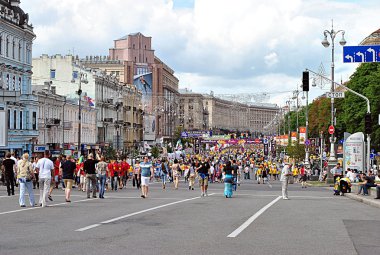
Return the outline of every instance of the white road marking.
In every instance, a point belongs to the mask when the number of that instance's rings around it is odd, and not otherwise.
[[[252,216],[238,228],[226,237],[236,238],[234,237],[236,237],[243,231],[253,222],[262,214],[269,208],[282,198],[279,195],[278,197],[265,206]]]
[[[99,224],[95,224],[87,226],[86,227],[75,230],[76,231],[81,232],[100,226],[104,224],[107,224],[127,218],[140,214],[155,210],[159,209],[173,205],[190,201],[197,199],[201,199],[200,198],[198,195],[197,197],[195,197],[178,201],[162,205],[150,208],[140,211],[132,213],[118,217],[108,220],[104,221]],[[208,196],[210,196],[214,195],[214,193],[213,193]]]
[[[107,196],[104,198],[109,199],[140,199],[141,201],[141,197],[140,196],[132,197],[124,197],[120,196],[122,197],[116,196]],[[149,197],[150,200],[176,200],[179,198],[155,198]]]
[[[42,209],[44,207],[36,206],[34,207],[30,207],[22,209],[15,210],[3,212],[0,212],[0,215],[10,214],[13,213],[25,211],[38,209]],[[48,207],[53,207],[63,205],[69,205],[69,203],[65,202],[61,203],[55,204],[48,204],[47,208]],[[86,199],[84,200],[79,200],[70,202],[73,203],[77,203],[81,202],[90,201],[94,199]]]

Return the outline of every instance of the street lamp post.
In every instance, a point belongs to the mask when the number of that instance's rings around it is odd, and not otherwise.
[[[78,105],[78,158],[80,157],[82,153],[81,148],[81,131],[82,127],[81,118],[81,97],[82,91],[81,87],[82,79],[85,84],[87,84],[88,83],[87,78],[87,74],[81,72],[79,78],[79,85],[77,93],[78,95],[79,100]]]
[[[335,88],[334,77],[334,67],[335,69],[334,62],[335,40],[336,36],[340,33],[342,34],[342,37],[340,41],[340,45],[343,46],[346,44],[346,40],[344,38],[345,32],[346,31],[342,30],[335,31],[333,27],[333,22],[332,25],[331,31],[325,30],[324,33],[324,40],[322,41],[322,45],[326,48],[330,46],[330,42],[328,40],[328,36],[330,37],[331,43],[331,48],[332,52],[331,55],[332,59],[331,68],[331,92],[334,92]],[[331,134],[330,141],[331,146],[330,149],[330,154],[329,161],[334,162],[336,161],[335,151],[334,144],[336,140],[336,139],[333,134]],[[333,127],[335,123],[334,112],[334,98],[331,98],[331,124]]]

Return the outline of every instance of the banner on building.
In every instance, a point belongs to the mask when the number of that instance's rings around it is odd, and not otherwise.
[[[3,147],[8,146],[8,128],[7,123],[8,125],[8,119],[7,112],[3,110],[1,110],[0,113],[0,147]]]
[[[301,144],[305,144],[306,134],[306,127],[299,127],[299,143]]]
[[[153,87],[152,73],[151,72],[147,73],[141,74],[134,76],[134,84],[138,90],[142,93],[142,102],[144,114],[144,141],[155,141],[156,137],[155,138],[156,118],[156,114],[153,108],[153,102],[152,85]]]

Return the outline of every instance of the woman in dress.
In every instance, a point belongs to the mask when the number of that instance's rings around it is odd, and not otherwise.
[[[231,198],[233,193],[233,189],[232,191],[233,185],[233,179],[234,171],[231,165],[231,163],[232,162],[228,161],[223,169],[223,172],[225,176],[224,183],[225,187],[224,192],[225,197],[227,198]]]
[[[177,189],[178,189],[179,180],[180,172],[179,167],[180,167],[177,159],[175,159],[174,162],[175,163],[171,166],[173,178],[174,180],[174,188]]]

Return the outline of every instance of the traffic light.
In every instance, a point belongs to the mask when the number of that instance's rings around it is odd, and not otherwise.
[[[366,113],[365,118],[365,133],[367,134],[371,134],[372,132],[372,126],[371,115],[370,113]]]
[[[303,91],[309,91],[309,73],[308,71],[304,71],[303,73],[302,86]]]

